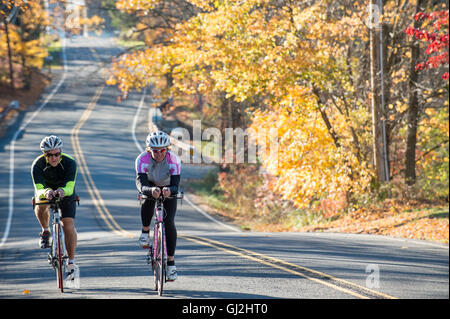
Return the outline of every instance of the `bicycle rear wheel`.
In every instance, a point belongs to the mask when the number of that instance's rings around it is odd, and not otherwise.
[[[59,224],[55,225],[55,231],[57,239],[56,246],[56,265],[55,269],[56,273],[58,287],[62,293],[63,291],[64,293],[63,278],[63,246],[61,232],[61,226],[62,225]]]

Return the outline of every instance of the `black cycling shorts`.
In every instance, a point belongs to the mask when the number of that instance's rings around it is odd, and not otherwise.
[[[62,218],[66,218],[67,217],[71,218],[75,218],[76,212],[76,200],[75,202],[76,197],[75,195],[71,195],[73,196],[63,198],[61,206],[61,212]],[[48,209],[49,209],[49,206],[44,206]]]
[[[69,196],[71,197],[63,198],[61,209],[62,217],[62,218],[66,218],[67,217],[75,219],[76,209],[76,205],[75,196]]]
[[[169,256],[174,256],[176,248],[177,234],[177,230],[175,224],[175,217],[177,209],[177,198],[171,198],[165,200],[163,204],[165,211],[164,221],[166,233],[167,252]],[[154,214],[156,202],[153,198],[149,198],[144,201],[141,207],[141,214],[142,226],[146,227],[150,226],[151,220]]]

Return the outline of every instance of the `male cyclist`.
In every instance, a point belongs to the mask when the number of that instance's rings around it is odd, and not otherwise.
[[[76,210],[75,200],[76,196],[75,191],[75,184],[77,172],[77,166],[75,160],[68,155],[62,152],[63,143],[62,139],[54,135],[43,137],[39,147],[43,153],[34,160],[32,164],[31,171],[35,192],[35,197],[37,201],[46,200],[50,200],[56,196],[63,198],[61,208],[63,229],[65,236],[65,242],[68,254],[67,276],[75,277],[79,270],[74,261],[77,242],[77,233],[75,228],[74,221]],[[49,226],[49,206],[45,205],[36,205],[35,210],[35,214],[42,228],[39,244],[41,248],[48,248],[50,235]]]
[[[138,191],[148,196],[141,206],[141,210],[142,232],[139,241],[142,248],[148,247],[149,243],[149,233],[151,220],[153,216],[156,200],[160,196],[166,197],[177,194],[180,180],[181,167],[181,163],[178,157],[167,150],[170,144],[170,139],[168,135],[161,131],[156,131],[148,135],[146,141],[146,150],[137,157],[135,163],[136,175],[136,184]],[[166,231],[166,235],[168,259],[168,280],[173,281],[177,279],[177,274],[174,257],[176,248],[177,232],[175,225],[175,216],[177,208],[177,201],[174,197],[165,200],[163,204],[166,212],[164,220]]]

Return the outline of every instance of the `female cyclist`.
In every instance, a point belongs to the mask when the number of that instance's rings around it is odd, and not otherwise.
[[[180,181],[181,163],[179,158],[168,150],[170,143],[170,139],[168,135],[161,131],[156,131],[148,135],[146,141],[146,150],[138,156],[135,162],[136,175],[136,184],[138,191],[148,196],[141,206],[141,210],[142,232],[139,241],[140,245],[144,248],[148,247],[150,242],[149,235],[150,225],[153,215],[156,202],[155,200],[160,196],[168,197],[177,194]],[[175,225],[175,216],[177,208],[177,201],[174,197],[165,200],[163,204],[166,214],[164,221],[166,229],[166,235],[168,259],[168,280],[173,281],[177,278],[177,274],[174,257],[176,248],[177,232]]]

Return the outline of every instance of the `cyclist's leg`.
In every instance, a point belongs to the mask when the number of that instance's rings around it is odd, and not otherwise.
[[[65,241],[65,243],[68,255],[69,261],[71,261],[75,259],[75,252],[77,244],[77,232],[74,223],[74,219],[69,217],[66,217],[61,219],[63,226]]]
[[[142,230],[147,231],[149,231],[150,227],[151,220],[153,216],[154,212],[155,205],[156,203],[154,199],[149,198],[145,200],[141,206],[141,214]]]
[[[50,243],[50,239],[49,220],[50,215],[49,206],[40,205],[36,205],[35,208],[35,215],[42,229],[41,233],[39,235],[39,247],[44,248],[48,248]]]
[[[77,244],[77,232],[75,226],[76,203],[74,200],[74,196],[71,196],[64,199],[62,203],[61,209],[62,217],[61,221],[62,221],[65,239],[65,242],[68,255],[69,261],[73,261],[75,258],[75,252]]]
[[[155,204],[155,200],[150,199],[146,199],[142,205],[141,206],[141,214],[142,230],[141,235],[139,238],[139,243],[142,249],[143,248],[147,248],[150,244],[150,236],[149,238],[150,230],[150,225],[152,217],[153,217]]]
[[[164,202],[166,212],[166,216],[164,221],[166,233],[166,239],[168,259],[167,260],[167,277],[168,281],[173,281],[177,279],[177,272],[174,259],[176,246],[177,236],[177,232],[175,224],[175,217],[177,206],[177,199],[169,199]]]
[[[166,233],[166,241],[167,245],[168,261],[173,261],[175,253],[176,248],[177,234],[177,230],[175,224],[175,218],[177,207],[177,200],[173,198],[164,201],[164,207],[166,211],[166,215],[164,220]]]
[[[43,230],[46,229],[48,230],[49,226],[49,218],[50,214],[49,210],[49,206],[45,205],[36,205],[35,208],[35,214],[37,219]]]

